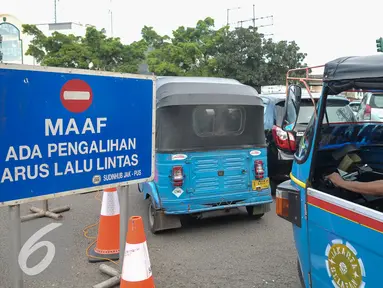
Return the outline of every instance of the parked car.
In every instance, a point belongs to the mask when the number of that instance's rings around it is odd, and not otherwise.
[[[383,121],[383,93],[381,92],[369,92],[364,94],[364,96],[361,102],[359,109],[357,113],[357,120],[360,121]]]
[[[353,112],[356,117],[357,115],[357,113],[359,109],[361,101],[353,101],[349,103],[349,105]]]
[[[276,186],[281,182],[289,178],[296,148],[314,112],[314,106],[309,94],[303,94],[301,100],[299,115],[296,115],[293,105],[286,106],[288,110],[287,114],[289,118],[285,124],[294,123],[297,116],[298,118],[295,127],[291,127],[289,134],[282,129],[284,110],[286,94],[260,94],[264,107],[264,127],[268,149],[267,153],[268,157],[268,164],[271,192],[275,193]],[[327,102],[327,116],[330,122],[334,122],[334,119],[342,117],[356,121],[356,117],[348,104],[350,102],[347,98],[340,96],[329,96]],[[312,93],[315,102],[320,98],[320,93]],[[347,114],[342,116],[339,111],[340,106],[345,108],[341,112]]]

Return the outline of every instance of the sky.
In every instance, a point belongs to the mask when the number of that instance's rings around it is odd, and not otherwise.
[[[169,34],[179,26],[194,26],[198,20],[208,17],[215,19],[216,27],[221,27],[227,23],[227,9],[231,9],[229,13],[229,20],[233,27],[238,26],[238,21],[251,19],[253,14],[253,5],[255,5],[255,17],[273,16],[273,22],[270,18],[257,21],[257,25],[274,25],[260,28],[260,32],[267,34],[272,33],[275,41],[285,40],[290,41],[296,41],[302,51],[308,54],[305,62],[311,65],[321,65],[338,57],[376,54],[376,39],[382,36],[383,2],[376,0],[355,1],[335,0],[307,1],[301,0],[200,0],[186,1],[164,0],[160,1],[148,0],[137,1],[115,0],[57,0],[57,22],[74,22],[94,25],[98,28],[105,28],[110,36],[111,19],[109,9],[113,12],[113,36],[120,37],[123,42],[127,44],[140,39],[141,28],[145,25],[154,27],[159,34]],[[7,13],[15,16],[24,23],[36,24],[54,22],[54,0],[0,0],[0,13]]]

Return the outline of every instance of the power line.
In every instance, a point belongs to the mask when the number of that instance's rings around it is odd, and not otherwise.
[[[256,17],[256,11],[255,4],[253,4],[252,15],[253,13],[252,18],[248,19],[240,20],[236,22],[229,22],[229,12],[232,10],[238,10],[242,8],[240,7],[238,7],[227,9],[227,26],[237,25],[238,28],[238,26],[243,27],[244,23],[251,22],[252,22],[253,27],[260,28],[262,28],[272,26],[274,25],[273,21],[274,23],[273,15],[264,16],[260,17]],[[271,23],[269,24],[256,25],[256,21],[262,20],[266,20],[264,19],[271,19]],[[266,35],[274,35],[271,33],[267,34],[263,34]]]
[[[240,24],[242,28],[243,24],[244,23],[252,21],[253,22],[253,26],[259,28],[264,27],[273,26],[273,15],[269,15],[271,16],[267,16],[255,18],[256,17],[249,19],[237,21],[236,25],[237,24]],[[266,19],[272,19],[272,23],[271,24],[261,25],[257,25],[257,26],[255,25],[255,21],[259,20],[263,20]]]

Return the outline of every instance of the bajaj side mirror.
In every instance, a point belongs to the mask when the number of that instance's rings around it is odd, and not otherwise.
[[[302,90],[300,86],[296,85],[291,85],[291,86],[293,89],[292,93],[293,97],[295,97],[296,108],[297,110],[297,115],[299,112],[301,102]]]
[[[290,131],[294,129],[298,116],[300,108],[301,101],[302,91],[301,87],[297,85],[290,85],[288,88],[287,98],[285,102],[284,113],[283,121],[282,126],[283,130],[288,131]]]

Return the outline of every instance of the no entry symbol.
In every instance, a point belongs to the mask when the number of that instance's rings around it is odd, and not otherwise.
[[[60,98],[63,105],[68,111],[75,113],[80,113],[86,111],[90,106],[92,104],[93,96],[91,87],[84,81],[79,79],[73,79],[66,82],[63,86],[60,93]]]

